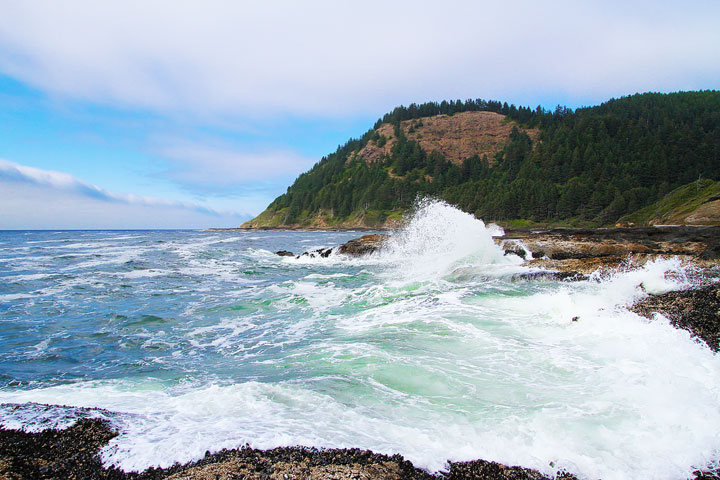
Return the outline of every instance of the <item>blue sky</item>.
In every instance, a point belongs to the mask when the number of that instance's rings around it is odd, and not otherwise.
[[[617,1],[483,2],[479,1],[413,2],[362,1],[186,2],[103,2],[69,1],[1,2],[0,29],[0,228],[195,228],[236,226],[258,213],[301,173],[350,137],[362,135],[377,118],[397,105],[431,100],[476,98],[495,99],[523,105],[592,105],[613,97],[647,91],[720,89],[720,6],[717,2]]]

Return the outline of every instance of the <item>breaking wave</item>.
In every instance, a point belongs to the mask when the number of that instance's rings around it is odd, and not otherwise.
[[[422,201],[404,229],[394,234],[386,250],[370,258],[351,260],[341,256],[305,261],[271,255],[276,250],[336,245],[358,235],[353,233],[285,232],[77,232],[30,234],[33,250],[27,250],[28,236],[6,236],[0,262],[6,273],[0,291],[8,305],[0,314],[1,401],[16,404],[0,407],[0,423],[10,427],[41,428],[65,426],[84,414],[109,419],[121,432],[102,453],[104,461],[130,471],[201,458],[205,452],[249,444],[261,448],[298,444],[322,447],[363,447],[382,453],[400,453],[416,465],[432,471],[442,470],[447,462],[480,458],[531,467],[549,475],[562,468],[590,479],[679,479],[717,458],[720,447],[720,360],[714,353],[660,316],[648,321],[625,308],[643,296],[688,286],[689,281],[678,261],[658,260],[640,268],[573,283],[546,279],[512,282],[522,260],[502,252],[493,239],[503,231],[439,201]],[[25,402],[99,408],[104,410],[45,409]]]

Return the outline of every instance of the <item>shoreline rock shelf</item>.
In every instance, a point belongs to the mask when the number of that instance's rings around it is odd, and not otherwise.
[[[552,271],[565,273],[559,279],[582,279],[599,269],[613,269],[627,265],[640,266],[651,260],[663,257],[677,257],[700,268],[711,268],[720,266],[720,227],[683,227],[620,228],[604,229],[556,229],[542,230],[508,229],[504,236],[495,238],[495,242],[503,249],[506,255],[513,254],[526,260],[524,266],[546,270],[545,275],[552,276]],[[335,247],[305,252],[299,256],[326,257],[337,253],[356,257],[371,254],[380,250],[390,237],[386,234],[368,234]],[[279,251],[276,255],[291,256],[293,252]]]
[[[631,263],[635,266],[640,266],[650,260],[662,257],[676,257],[702,268],[717,267],[720,263],[720,227],[696,227],[683,226],[675,227],[588,229],[514,230],[507,230],[505,236],[496,238],[496,242],[504,248],[506,254],[516,254],[526,249],[531,252],[533,258],[526,261],[525,266],[583,274],[588,274],[600,269],[613,269]]]
[[[652,295],[632,306],[630,310],[640,315],[650,318],[656,313],[660,313],[669,319],[673,326],[687,330],[697,338],[703,341],[715,352],[720,352],[720,282],[709,285],[682,291],[673,291],[658,295]]]
[[[91,479],[114,480],[301,480],[551,480],[578,480],[575,476],[560,470],[551,478],[535,470],[517,466],[509,466],[480,459],[466,462],[449,462],[447,471],[433,475],[416,467],[399,455],[388,456],[354,448],[344,449],[319,449],[308,447],[280,447],[268,450],[255,449],[248,446],[206,454],[198,461],[161,468],[152,467],[141,472],[125,472],[115,467],[103,467],[100,458],[100,450],[117,434],[107,420],[84,418],[64,430],[47,430],[35,433],[0,428],[0,478],[4,480],[34,480],[38,479],[77,480]],[[693,472],[696,480],[708,480],[720,478],[720,469]]]
[[[448,464],[448,471],[435,475],[419,469],[399,455],[388,456],[358,449],[321,449],[302,447],[281,447],[268,450],[261,450],[245,447],[206,454],[202,459],[182,465],[177,464],[167,468],[150,468],[142,472],[126,473],[114,467],[102,467],[99,451],[117,434],[106,420],[85,418],[66,429],[30,433],[18,430],[0,429],[0,478],[9,480],[52,479],[72,480],[91,479],[124,480],[229,480],[233,479],[262,480],[435,480],[551,480],[535,470],[515,466],[509,467],[498,463],[481,460]],[[566,480],[577,479],[571,475],[561,473],[554,478]]]

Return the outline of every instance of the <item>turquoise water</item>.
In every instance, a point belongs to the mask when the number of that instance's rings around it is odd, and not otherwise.
[[[720,362],[716,354],[660,317],[647,321],[624,308],[643,295],[689,286],[678,261],[666,261],[584,282],[518,281],[516,274],[525,270],[519,257],[505,256],[491,238],[503,232],[437,201],[423,205],[406,229],[395,233],[387,252],[358,260],[335,254],[326,259],[278,257],[272,252],[283,249],[299,252],[337,245],[361,234],[356,232],[65,231],[55,232],[0,232],[0,403],[34,402],[106,409],[114,413],[59,408],[48,411],[32,406],[0,408],[0,421],[4,426],[34,429],[66,425],[85,415],[109,418],[121,433],[103,453],[104,462],[132,470],[201,458],[205,452],[248,444],[262,448],[297,444],[324,447],[363,447],[386,453],[401,453],[420,467],[440,471],[448,460],[487,459],[537,468],[549,474],[562,467],[590,478],[683,478],[695,467],[717,459],[720,446]]]

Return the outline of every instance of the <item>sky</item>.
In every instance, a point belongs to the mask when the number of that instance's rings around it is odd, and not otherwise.
[[[98,229],[234,227],[258,214],[298,176],[351,137],[359,137],[394,106],[431,101],[478,98],[546,108],[594,105],[615,97],[650,91],[667,92],[720,88],[720,2],[714,1],[454,1],[228,1],[49,1],[0,0],[0,229]]]

